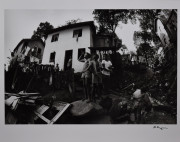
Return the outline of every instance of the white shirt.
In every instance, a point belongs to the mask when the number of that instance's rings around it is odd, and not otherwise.
[[[106,69],[107,69],[108,70],[103,70],[102,73],[103,74],[109,76],[110,76],[110,71],[106,71],[109,70],[109,67],[113,66],[112,65],[111,61],[102,60],[102,64],[104,64],[105,68]]]

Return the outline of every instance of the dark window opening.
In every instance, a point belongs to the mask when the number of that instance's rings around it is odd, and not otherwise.
[[[42,49],[38,48],[38,54],[41,54],[41,50]]]
[[[56,34],[52,35],[52,37],[51,42],[55,42],[58,41],[59,35],[60,34]]]
[[[41,48],[38,48],[37,55],[39,59],[41,55]]]
[[[82,35],[82,29],[77,29],[79,30],[74,30],[73,33],[73,38],[77,37],[81,37]]]
[[[55,58],[56,52],[52,52],[51,54],[50,52],[50,58],[49,62],[55,62]]]
[[[66,50],[65,53],[64,68],[65,71],[68,70],[72,69],[72,58],[73,50]]]
[[[79,59],[83,58],[84,52],[85,54],[85,48],[80,48],[82,49],[78,49],[78,59]]]
[[[21,49],[21,53],[24,54],[27,48],[28,43],[26,42],[25,42],[22,47]]]
[[[32,51],[31,55],[36,57],[37,55],[37,49],[39,48],[35,47],[31,49],[33,50]]]

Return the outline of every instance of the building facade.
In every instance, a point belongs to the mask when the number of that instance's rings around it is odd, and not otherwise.
[[[76,72],[80,72],[82,69],[83,63],[78,60],[81,55],[85,52],[89,52],[91,51],[87,48],[93,46],[94,40],[94,38],[93,38],[96,33],[95,28],[93,21],[89,21],[91,22],[86,22],[78,23],[61,27],[48,31],[48,36],[45,42],[46,42],[43,58],[42,64],[59,64],[60,69],[63,70],[67,70],[69,65],[69,61],[71,61],[71,65],[70,65],[75,71]]]
[[[25,62],[35,62],[39,64],[42,62],[43,55],[44,51],[44,44],[42,40],[40,39],[24,39],[22,40],[21,40],[14,50],[13,53],[13,58],[16,59],[18,60],[16,61]]]

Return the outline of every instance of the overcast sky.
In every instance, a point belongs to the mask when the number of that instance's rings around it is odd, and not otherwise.
[[[32,35],[34,30],[36,30],[39,25],[40,22],[44,22],[47,21],[51,23],[55,28],[64,24],[65,24],[66,21],[74,19],[81,19],[82,22],[87,21],[91,21],[93,20],[93,16],[92,14],[93,10],[87,10],[89,9],[81,10],[75,10],[69,9],[71,10],[66,9],[68,10],[5,10],[5,32],[4,30],[5,36],[4,35],[5,39],[4,38],[5,46],[5,62],[7,59],[7,57],[10,57],[10,50],[13,51],[13,50],[20,41],[25,38],[31,38]],[[129,50],[135,50],[133,39],[133,32],[139,30],[139,24],[137,23],[136,25],[128,24],[123,24],[119,25],[116,30],[116,34],[121,38],[123,43],[127,46]]]

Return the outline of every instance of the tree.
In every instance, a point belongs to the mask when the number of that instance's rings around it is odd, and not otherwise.
[[[140,55],[145,57],[146,61],[147,63],[149,58],[153,58],[154,52],[154,50],[152,44],[153,39],[152,37],[152,33],[150,32],[144,31],[140,31],[138,32],[134,32],[134,41],[137,49],[137,53],[138,57]]]
[[[37,30],[35,30],[31,38],[32,39],[43,39],[41,38],[47,39],[47,33],[45,33],[49,30],[53,29],[54,28],[50,23],[46,21],[47,22],[41,22],[38,27]]]
[[[126,50],[127,50],[127,46],[123,44],[120,49],[123,53],[124,55]]]
[[[140,26],[143,31],[146,31],[151,30],[151,32],[154,28],[154,21],[157,17],[161,11],[160,9],[138,9],[140,10],[135,10],[135,12],[139,21],[140,21]]]
[[[134,12],[137,18],[140,22],[140,26],[142,30],[147,32],[147,31],[151,32],[151,36],[154,43],[158,45],[160,42],[160,40],[156,33],[154,28],[155,20],[158,16],[162,10],[158,9],[146,9],[148,10],[142,9],[138,9],[140,10],[135,10],[135,12]]]
[[[142,42],[146,43],[151,43],[153,39],[152,36],[151,32],[143,31],[135,31],[134,34],[134,41],[139,40],[141,44]],[[135,42],[135,44],[139,45],[138,44],[138,43]]]
[[[109,10],[103,10],[105,9],[99,10],[98,9],[93,11],[94,17],[94,18],[97,22],[99,25],[99,31],[103,32],[104,31],[109,31],[109,32],[114,34],[116,29],[119,24],[119,22],[121,22],[127,24],[129,18],[133,24],[136,20],[135,15],[133,10],[122,10],[118,9],[117,11],[117,9]]]
[[[139,56],[140,55],[144,57],[145,57],[146,61],[146,63],[148,63],[148,59],[150,59],[154,57],[153,54],[154,56],[155,51],[153,50],[153,46],[152,46],[148,43],[141,43],[138,48],[137,51],[137,55]]]
[[[81,19],[78,18],[78,19],[69,20],[65,22],[66,24],[64,25],[69,25],[79,23],[77,22],[81,22]]]

